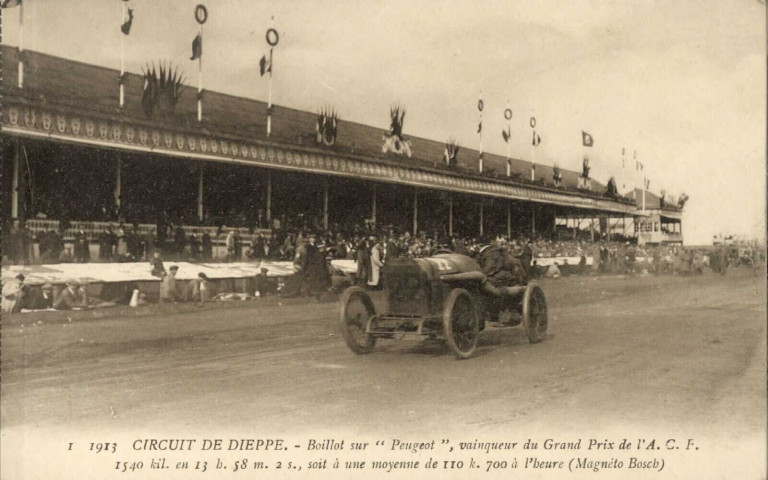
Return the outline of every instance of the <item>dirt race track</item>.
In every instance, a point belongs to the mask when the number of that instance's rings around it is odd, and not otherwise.
[[[94,442],[149,437],[180,438],[180,434],[226,438],[239,434],[255,438],[269,434],[289,438],[454,438],[458,441],[514,439],[632,438],[645,435],[660,438],[694,438],[702,453],[674,453],[668,471],[672,478],[687,478],[691,468],[705,468],[699,478],[764,478],[766,403],[766,296],[764,279],[748,270],[734,270],[726,277],[572,277],[541,282],[550,304],[549,336],[540,344],[530,345],[523,331],[491,331],[482,334],[477,354],[471,360],[458,361],[440,346],[408,341],[380,341],[372,354],[357,357],[348,350],[339,332],[336,302],[278,303],[277,299],[175,315],[116,318],[33,326],[4,322],[2,333],[2,478],[32,478],[31,471],[54,472],[45,460],[65,458],[66,441]],[[95,478],[106,478],[98,470],[112,464],[113,457],[93,464]],[[119,445],[127,455],[130,441]],[[73,478],[85,478],[73,470]]]

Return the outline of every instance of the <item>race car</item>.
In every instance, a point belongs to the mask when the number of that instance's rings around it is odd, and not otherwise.
[[[523,285],[498,286],[489,281],[476,260],[464,255],[446,252],[423,258],[396,258],[387,263],[382,272],[383,292],[371,292],[359,287],[351,287],[345,290],[340,299],[339,313],[342,333],[347,344],[354,353],[363,354],[373,351],[377,338],[396,338],[407,335],[417,335],[429,339],[444,340],[456,357],[462,359],[471,357],[477,349],[479,332],[489,328],[523,327],[531,343],[537,343],[545,337],[548,326],[547,302],[543,290],[534,281]],[[370,293],[381,296],[374,303]],[[377,313],[374,304],[383,305]]]

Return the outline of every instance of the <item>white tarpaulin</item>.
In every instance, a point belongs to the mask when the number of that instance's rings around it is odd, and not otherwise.
[[[20,266],[10,266],[2,268],[2,281],[4,285],[22,272],[26,278],[25,283],[35,285],[47,283],[62,284],[71,279],[84,283],[124,282],[137,281],[159,281],[160,279],[151,275],[151,266],[145,262],[136,263],[76,263]],[[256,262],[210,263],[163,262],[167,271],[173,264],[179,267],[176,278],[180,280],[189,280],[197,277],[198,273],[202,272],[212,279],[235,278],[247,278],[259,274],[262,267],[269,268],[267,275],[271,277],[289,276],[294,273],[293,263],[286,261],[265,261],[260,263]],[[332,265],[346,273],[356,272],[356,263],[352,260],[333,260]]]

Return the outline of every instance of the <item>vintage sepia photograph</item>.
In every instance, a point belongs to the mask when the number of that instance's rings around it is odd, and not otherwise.
[[[0,0],[0,204],[2,224],[2,314],[0,344],[0,477],[4,480],[250,478],[625,478],[766,479],[766,357],[766,6],[764,0],[387,1],[229,0]]]

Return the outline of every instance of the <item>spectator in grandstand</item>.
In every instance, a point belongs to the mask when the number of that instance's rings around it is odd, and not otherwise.
[[[116,255],[120,257],[120,261],[124,261],[129,258],[128,255],[129,255],[128,242],[130,234],[123,223],[121,222],[115,232],[116,246]]]
[[[150,264],[152,268],[151,271],[151,275],[161,278],[165,276],[166,272],[163,263],[160,250],[156,249],[153,254],[153,258],[151,259]]]
[[[400,247],[397,241],[395,232],[391,232],[385,239],[384,248],[384,263],[386,263],[393,259],[395,259],[400,256]]]
[[[186,244],[186,234],[181,224],[179,224],[176,229],[174,235],[174,245],[176,253],[179,259],[183,258],[185,250]]]
[[[208,261],[212,259],[212,240],[208,230],[205,230],[202,237],[202,257],[204,261]]]
[[[227,251],[227,261],[234,261],[236,253],[236,242],[234,230],[230,230],[225,240],[225,243]]]
[[[90,261],[89,241],[84,231],[85,230],[80,229],[76,234],[74,240],[74,258],[75,262],[80,263],[85,263]]]
[[[107,262],[111,261],[114,253],[114,247],[117,242],[117,235],[113,231],[111,226],[109,226],[99,235],[99,260]]]
[[[190,259],[193,261],[199,260],[200,256],[200,240],[198,237],[196,232],[193,232],[190,236],[188,244],[189,246]]]
[[[262,232],[258,232],[251,244],[251,248],[253,252],[253,258],[256,260],[261,260],[265,255],[265,249],[267,245],[267,241]]]
[[[242,258],[242,244],[243,246],[242,240],[240,234],[238,230],[235,230],[234,234],[235,256],[235,261],[240,261]]]

